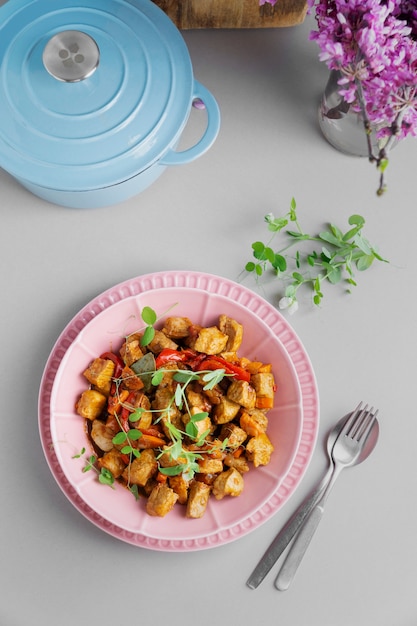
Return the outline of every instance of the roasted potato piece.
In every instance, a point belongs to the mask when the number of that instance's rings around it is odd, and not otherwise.
[[[140,457],[134,459],[130,466],[125,469],[123,473],[123,477],[126,482],[130,484],[135,484],[144,487],[151,477],[157,472],[158,466],[154,451],[148,448],[142,451]]]
[[[243,326],[239,323],[233,319],[223,314],[219,318],[219,328],[221,332],[227,335],[228,339],[225,347],[225,351],[230,352],[237,352],[242,342],[243,336]]]
[[[111,387],[113,372],[114,374],[115,365],[112,361],[108,359],[96,358],[83,373],[85,377],[91,384],[105,395],[109,395]]]
[[[104,394],[96,390],[88,389],[83,392],[76,403],[75,408],[78,414],[83,417],[92,421],[100,416],[106,405],[107,399]]]
[[[167,318],[165,322],[164,328],[162,330],[166,335],[172,339],[178,339],[185,338],[189,336],[189,330],[193,323],[186,317],[177,317],[173,316]]]
[[[163,517],[171,511],[178,499],[178,494],[165,483],[157,483],[152,490],[147,501],[146,510],[149,515]]]
[[[222,396],[219,403],[215,407],[213,413],[214,419],[217,424],[223,424],[232,421],[237,415],[241,407],[239,403],[235,402],[224,396]]]
[[[210,486],[200,481],[194,481],[191,486],[186,509],[186,517],[196,519],[203,517],[207,506],[211,490]]]
[[[156,354],[167,348],[170,349],[175,350],[178,348],[178,344],[173,341],[164,333],[162,331],[156,330],[155,335],[152,341],[147,346],[152,352]]]
[[[268,419],[265,413],[258,409],[250,409],[246,410],[243,410],[240,416],[240,421],[239,419],[240,426],[248,435],[252,437],[260,434],[266,432],[268,425]]]
[[[246,445],[246,453],[248,460],[252,462],[255,468],[261,465],[266,465],[270,462],[270,458],[274,448],[266,433],[261,433],[260,435],[251,438]]]
[[[140,334],[131,334],[126,340],[122,346],[120,350],[120,354],[126,366],[131,366],[135,362],[143,357],[144,353],[141,348],[140,344],[141,336]]]
[[[92,426],[90,434],[91,438],[98,448],[105,452],[110,451],[114,446],[112,440],[115,435],[115,430],[107,426],[100,419],[96,419],[92,422]]]
[[[215,498],[219,500],[228,495],[234,497],[238,496],[242,493],[244,486],[243,476],[234,468],[231,468],[226,471],[222,472],[215,480],[213,484],[212,491]]]
[[[189,346],[196,351],[205,353],[209,355],[213,355],[218,354],[224,351],[229,337],[223,333],[215,326],[212,327],[201,328],[197,334],[189,339]]]
[[[105,468],[110,471],[114,478],[119,478],[122,474],[126,466],[126,464],[123,459],[121,452],[115,448],[105,453],[102,457],[98,459],[98,464],[100,468]]]
[[[255,408],[256,398],[256,393],[254,389],[249,382],[242,380],[233,380],[229,387],[227,391],[227,398],[230,400],[239,404],[245,408],[250,409]]]

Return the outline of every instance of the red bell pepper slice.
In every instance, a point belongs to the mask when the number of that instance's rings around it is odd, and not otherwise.
[[[227,361],[221,357],[215,355],[209,356],[198,365],[197,371],[208,370],[224,369],[227,374],[233,375],[236,379],[245,381],[250,382],[251,376],[249,372],[241,367]]]
[[[165,348],[158,355],[155,360],[156,368],[158,369],[169,362],[184,362],[186,357],[185,352],[181,352],[173,349]]]

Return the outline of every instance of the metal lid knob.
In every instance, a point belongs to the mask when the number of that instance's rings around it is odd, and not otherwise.
[[[46,69],[52,76],[58,80],[66,82],[77,82],[85,79],[92,75],[99,63],[100,51],[95,41],[88,35],[85,32],[69,30],[60,32],[50,39],[45,48],[43,54],[43,63]]]

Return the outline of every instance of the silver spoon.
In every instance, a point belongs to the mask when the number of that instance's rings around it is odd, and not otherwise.
[[[351,412],[340,419],[329,433],[327,439],[327,454],[329,458],[329,466],[323,478],[305,500],[301,504],[272,542],[257,565],[246,583],[249,588],[256,589],[264,579],[291,541],[303,523],[306,518],[312,510],[329,482],[334,469],[334,464],[331,453],[335,442],[345,424],[351,415]],[[377,421],[358,460],[358,463],[366,459],[375,446],[378,439],[379,431],[379,425]]]
[[[288,553],[274,584],[281,592],[288,588],[298,568],[323,515],[325,502],[338,476],[343,469],[360,463],[367,458],[377,442],[379,427],[376,417],[378,411],[372,408],[368,410],[367,404],[363,409],[361,404],[347,421],[347,428],[342,429],[334,444],[331,453],[331,457],[333,461],[333,470],[331,478],[305,521]]]

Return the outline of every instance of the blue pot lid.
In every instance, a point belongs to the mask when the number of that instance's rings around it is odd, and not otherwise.
[[[117,184],[134,176],[156,163],[168,149],[175,146],[189,115],[193,89],[193,73],[188,51],[182,36],[168,17],[150,0],[22,0],[9,0],[0,10],[0,166],[16,177],[44,187],[72,191],[95,189]]]

